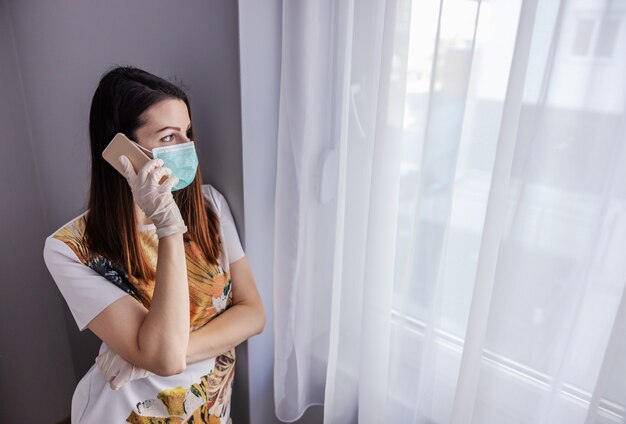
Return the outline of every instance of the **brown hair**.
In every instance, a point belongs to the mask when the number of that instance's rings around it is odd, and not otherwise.
[[[152,279],[156,277],[155,271],[150,265],[139,243],[139,231],[136,224],[134,201],[127,180],[102,158],[101,153],[116,133],[121,132],[132,140],[136,140],[135,131],[145,124],[142,114],[151,106],[165,99],[180,99],[186,103],[191,120],[191,110],[188,98],[183,89],[172,83],[138,68],[129,66],[117,66],[103,75],[93,96],[90,112],[89,125],[92,165],[90,193],[87,208],[84,240],[92,254],[99,254],[120,265],[131,276],[141,279]],[[201,186],[203,182],[199,166],[194,179],[186,188],[175,191],[173,195],[188,229],[184,236],[185,243],[195,242],[209,264],[216,264],[220,251],[219,218],[211,206],[205,201]],[[191,129],[190,138],[195,140]]]

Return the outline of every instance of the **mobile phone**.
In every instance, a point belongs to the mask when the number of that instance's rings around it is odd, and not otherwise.
[[[128,157],[136,173],[145,165],[145,163],[152,159],[138,147],[136,143],[132,141],[121,132],[116,134],[107,146],[102,153],[102,157],[116,169],[120,174],[124,175],[122,166],[119,162],[119,156],[123,154]],[[158,184],[162,184],[169,177],[165,175]]]

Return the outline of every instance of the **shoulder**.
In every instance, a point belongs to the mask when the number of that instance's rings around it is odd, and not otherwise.
[[[84,253],[82,242],[85,229],[85,218],[88,211],[85,211],[62,225],[46,237],[44,244],[44,257],[47,258],[53,252],[66,254],[72,251],[82,262],[81,253]]]
[[[225,201],[225,199],[222,193],[212,185],[208,183],[202,185],[202,191],[206,199],[213,204],[216,211],[221,216],[222,206]]]
[[[70,235],[83,235],[85,228],[85,219],[87,215],[88,210],[73,218],[62,225],[46,237],[51,238],[61,239]]]

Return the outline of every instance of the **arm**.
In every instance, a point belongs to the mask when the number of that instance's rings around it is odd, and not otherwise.
[[[265,315],[262,304],[257,292],[247,259],[245,256],[231,265],[231,277],[239,289],[233,294],[235,304],[209,322],[204,326],[190,334],[186,365],[193,363],[225,353],[235,346],[252,336],[261,332],[265,324]],[[146,370],[134,366],[112,351],[104,351],[96,360],[113,389],[117,389],[129,381],[151,375]]]
[[[184,251],[183,233],[176,233],[159,239],[156,283],[149,312],[143,321],[137,337],[138,350],[141,355],[151,356],[156,363],[169,364],[165,369],[170,368],[175,373],[182,371],[185,367],[184,359],[189,337],[189,328],[190,312],[185,250]]]
[[[180,373],[186,367],[185,358],[189,335],[189,320],[190,316],[186,261],[183,239],[183,234],[187,230],[177,205],[171,193],[171,189],[178,180],[168,168],[163,167],[163,159],[151,159],[136,174],[129,159],[122,154],[119,159],[132,192],[135,203],[156,226],[156,233],[159,239],[156,282],[149,311],[129,296],[115,302],[90,321],[89,328],[115,352],[129,362],[158,375],[170,375]],[[170,176],[162,185],[158,183],[165,174]]]
[[[150,309],[148,310],[131,297],[126,296],[110,305],[89,323],[88,327],[114,351],[127,361],[155,374],[165,376],[180,373],[185,367],[184,359],[189,337],[189,300],[185,254],[182,233],[176,233],[159,239],[159,246],[157,264],[157,279]]]
[[[266,317],[260,296],[258,292],[247,256],[240,259],[230,264],[230,275],[232,280],[233,300],[233,305],[199,329],[189,334],[189,344],[187,350],[187,364],[198,362],[224,353],[251,337],[262,332],[265,325]]]

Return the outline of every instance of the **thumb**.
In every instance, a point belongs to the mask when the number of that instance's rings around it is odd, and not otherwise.
[[[123,175],[129,180],[133,177],[137,175],[136,174],[130,161],[127,156],[123,155],[119,155],[118,159],[121,165],[123,171]]]

